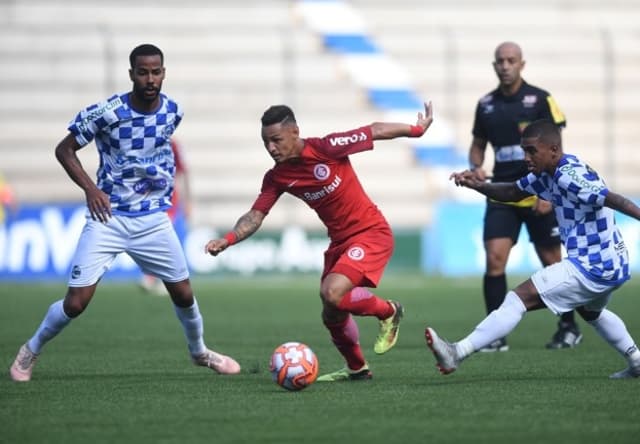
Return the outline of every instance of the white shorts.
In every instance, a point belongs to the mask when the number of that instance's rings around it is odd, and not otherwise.
[[[571,311],[581,306],[590,311],[602,311],[608,303],[612,294],[619,286],[610,286],[595,282],[590,280],[582,274],[570,260],[564,258],[561,262],[553,264],[533,274],[531,279],[545,305],[556,315]]]
[[[113,215],[106,224],[93,220],[89,215],[81,233],[75,253],[71,263],[71,269],[68,283],[69,287],[83,287],[95,284],[112,265],[118,254],[127,253],[140,267],[144,273],[153,275],[167,282],[178,282],[189,278],[189,273],[184,253],[174,228],[166,212],[161,211],[137,217]]]

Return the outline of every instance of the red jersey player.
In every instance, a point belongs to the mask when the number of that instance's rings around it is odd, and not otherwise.
[[[262,137],[265,147],[275,162],[275,166],[264,175],[261,191],[250,210],[239,218],[234,228],[222,238],[208,241],[205,252],[215,256],[233,244],[247,238],[257,231],[266,216],[281,195],[286,192],[306,202],[317,214],[327,228],[331,242],[326,252],[320,290],[323,306],[322,318],[336,347],[346,360],[346,368],[319,377],[317,381],[361,380],[370,379],[372,375],[359,344],[358,327],[351,315],[374,316],[380,320],[380,331],[373,349],[378,355],[387,352],[396,342],[403,309],[400,303],[382,299],[366,289],[376,287],[393,252],[393,236],[389,225],[382,213],[366,194],[349,160],[349,155],[373,149],[375,140],[422,136],[433,120],[431,103],[425,103],[425,115],[418,113],[416,125],[400,123],[375,122],[370,125],[344,132],[330,134],[322,138],[301,138],[293,111],[285,105],[272,106],[262,115]]]

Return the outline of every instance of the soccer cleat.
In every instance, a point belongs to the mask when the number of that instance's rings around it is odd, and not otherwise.
[[[28,382],[31,378],[33,367],[37,359],[38,355],[32,352],[26,343],[21,346],[17,355],[13,363],[10,368],[10,375],[12,380],[19,382]]]
[[[240,365],[232,358],[228,356],[220,354],[208,349],[207,348],[203,354],[196,356],[192,356],[192,360],[195,365],[207,367],[215,371],[220,374],[236,374],[240,373],[241,369]]]
[[[454,372],[457,368],[461,360],[457,356],[455,345],[448,342],[440,338],[435,331],[428,326],[425,331],[425,338],[428,346],[434,354],[437,362],[436,366],[443,375],[447,375]]]
[[[505,352],[509,350],[509,346],[508,345],[505,338],[501,338],[478,350],[480,352],[486,353],[499,352]]]
[[[388,302],[394,307],[394,313],[388,318],[380,321],[380,329],[374,345],[374,352],[377,354],[383,354],[387,352],[396,344],[399,330],[399,325],[404,313],[404,309],[400,303],[393,301]]]
[[[561,322],[558,325],[558,329],[552,338],[550,342],[545,345],[546,349],[555,349],[572,348],[578,345],[581,341],[583,337],[576,324]]]
[[[316,381],[321,382],[328,382],[351,381],[358,381],[369,380],[373,378],[372,373],[369,369],[368,365],[366,364],[360,369],[355,371],[345,367],[345,368],[318,377]]]
[[[623,379],[636,378],[640,377],[640,363],[636,363],[636,365],[630,365],[625,369],[612,374],[608,377],[611,379]]]

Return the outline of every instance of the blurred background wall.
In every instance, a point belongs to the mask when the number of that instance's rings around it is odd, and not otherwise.
[[[384,84],[387,94],[396,84],[403,93],[398,106],[413,120],[422,100],[433,100],[438,128],[423,143],[452,151],[450,157],[425,157],[407,139],[380,143],[375,151],[351,157],[365,186],[398,232],[414,232],[421,237],[436,224],[441,203],[481,204],[482,199],[467,190],[457,190],[446,180],[451,171],[465,166],[475,105],[480,97],[498,85],[491,64],[496,44],[509,39],[521,44],[527,64],[523,76],[529,82],[552,92],[569,121],[563,137],[566,149],[585,158],[619,192],[638,198],[640,189],[636,176],[640,163],[634,144],[640,139],[640,88],[640,0],[539,0],[535,2],[515,0],[396,0],[308,1],[262,0],[103,1],[91,0],[0,0],[0,169],[20,205],[82,206],[83,196],[54,158],[53,149],[66,133],[66,126],[80,109],[117,92],[129,91],[128,54],[134,46],[148,41],[164,49],[167,74],[163,91],[184,105],[185,118],[176,135],[185,148],[194,197],[192,228],[208,227],[198,240],[227,229],[250,207],[271,162],[261,143],[259,117],[270,104],[287,103],[295,110],[303,136],[320,136],[398,115],[395,104],[378,100],[376,85]],[[313,211],[286,195],[265,221],[264,229],[278,232],[292,225],[310,231],[322,230]],[[328,36],[333,32],[365,44],[355,51],[383,57],[383,64],[360,57],[358,63]],[[86,169],[93,175],[98,162],[94,145],[79,152]],[[0,239],[4,252],[0,270],[10,262],[11,232],[6,230]],[[70,212],[61,221],[68,224]]]

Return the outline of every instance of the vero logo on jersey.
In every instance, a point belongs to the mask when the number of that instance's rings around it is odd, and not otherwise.
[[[333,137],[329,138],[330,145],[334,147],[337,146],[344,146],[358,142],[361,142],[367,140],[367,136],[365,132],[361,132],[358,134],[353,134],[349,136],[345,136]]]

